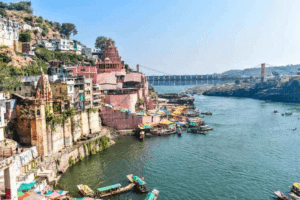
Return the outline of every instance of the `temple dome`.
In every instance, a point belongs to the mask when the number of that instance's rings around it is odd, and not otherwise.
[[[38,81],[36,91],[36,98],[41,99],[48,101],[50,101],[52,98],[52,92],[48,78],[45,76],[43,72],[42,73],[42,74]]]

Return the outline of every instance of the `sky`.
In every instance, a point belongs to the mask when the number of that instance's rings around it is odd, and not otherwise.
[[[242,69],[254,67],[264,63],[275,66],[294,64],[299,64],[300,50],[300,0],[294,0],[174,0],[61,0],[32,0],[32,4],[35,14],[51,21],[75,23],[79,34],[71,37],[90,47],[94,47],[95,40],[99,36],[111,37],[115,41],[121,57],[131,67],[135,69],[137,63],[141,65],[141,71],[148,75],[179,74],[206,74],[219,73],[233,69]],[[18,2],[15,0],[5,1],[6,2]]]

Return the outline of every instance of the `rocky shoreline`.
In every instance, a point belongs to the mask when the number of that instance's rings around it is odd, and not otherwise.
[[[214,85],[209,87],[205,85],[203,86],[199,86],[187,89],[186,92],[188,94],[202,94],[208,96],[236,97],[251,98],[255,99],[272,101],[277,102],[296,103],[300,103],[300,82],[297,80],[293,80],[285,83],[262,83],[254,85],[246,84],[220,84]]]

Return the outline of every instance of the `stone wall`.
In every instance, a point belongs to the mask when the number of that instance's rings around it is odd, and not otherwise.
[[[73,137],[73,141],[77,141],[82,135],[81,124],[81,113],[79,112],[80,113],[76,113],[76,114],[72,120],[72,127]]]
[[[81,121],[82,131],[82,135],[84,136],[88,135],[90,131],[89,128],[89,115],[87,111],[82,111],[81,114]]]
[[[91,130],[92,133],[95,133],[100,132],[101,128],[101,119],[100,119],[98,110],[95,112],[89,112],[89,126]]]

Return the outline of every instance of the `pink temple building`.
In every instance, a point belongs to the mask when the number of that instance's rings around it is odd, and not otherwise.
[[[104,60],[100,60],[97,64],[98,75],[100,73],[108,72],[121,71],[125,71],[125,67],[121,60],[121,57],[120,57],[116,48],[113,44],[108,45],[110,46],[106,46],[105,50],[104,48],[103,56]]]

